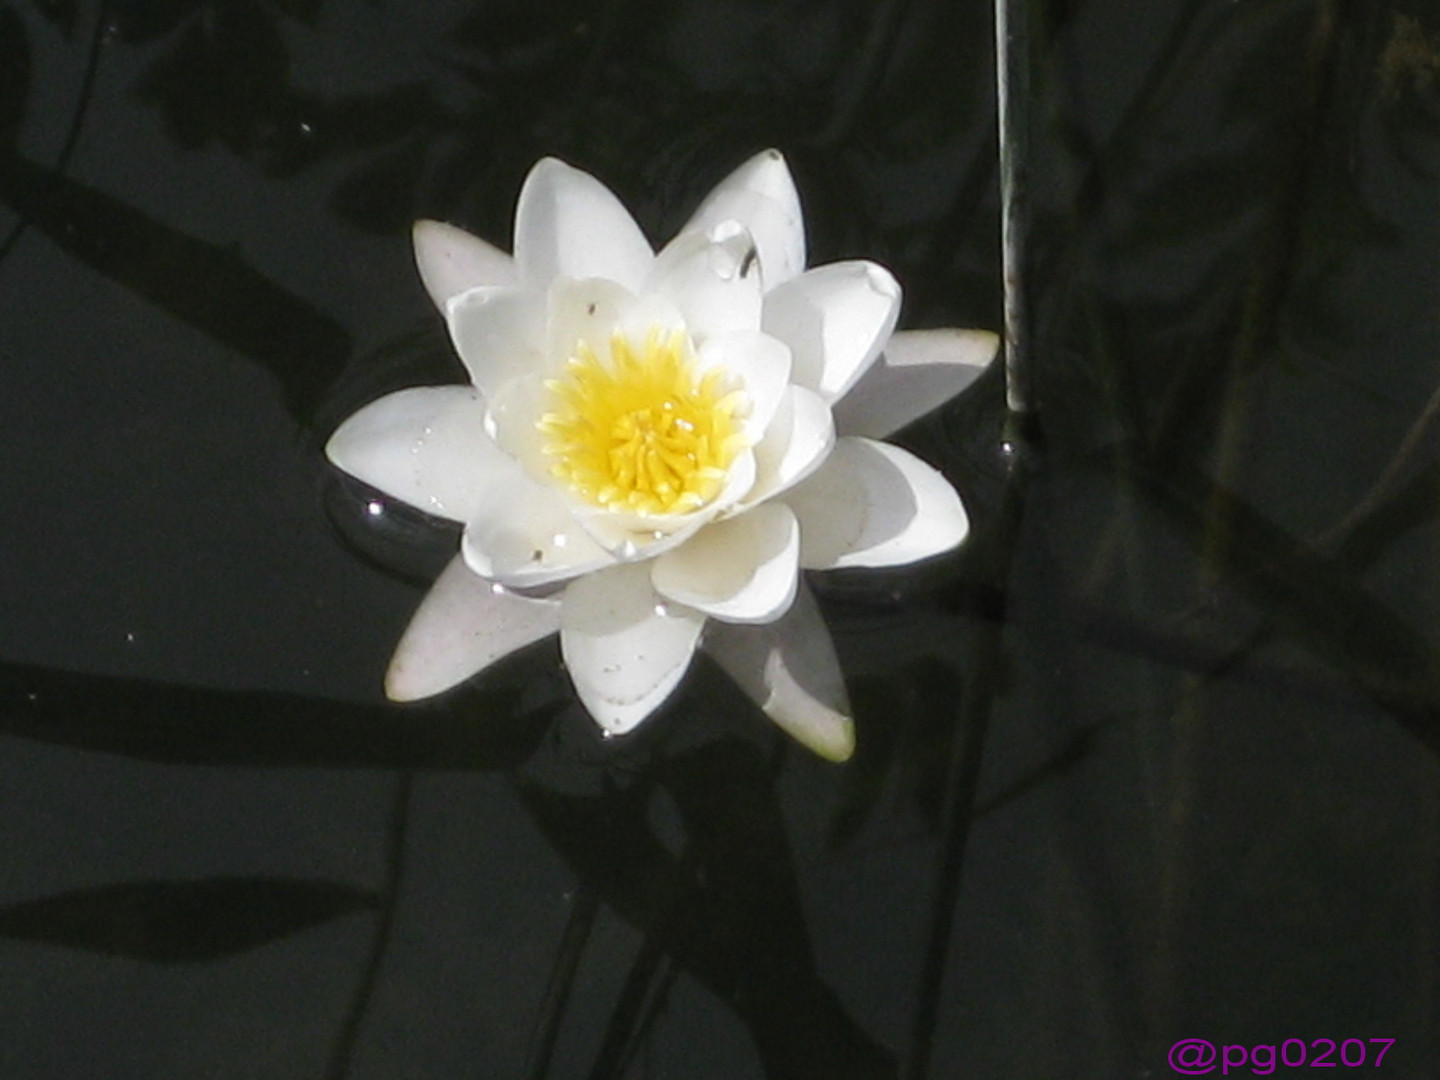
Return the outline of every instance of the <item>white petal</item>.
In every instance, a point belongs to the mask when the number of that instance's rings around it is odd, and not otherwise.
[[[547,486],[554,483],[550,471],[553,461],[543,450],[547,440],[536,423],[553,404],[550,393],[544,386],[544,380],[539,374],[529,374],[513,380],[488,399],[486,428],[500,449],[518,461],[532,479]]]
[[[764,287],[769,290],[804,271],[806,258],[804,225],[798,194],[783,156],[773,148],[756,155],[729,175],[703,201],[682,232],[698,229],[707,230],[728,220],[737,221],[749,231],[759,250]]]
[[[462,552],[468,565],[477,574],[517,588],[533,587],[567,579],[614,563],[614,559],[590,537],[558,493],[530,479],[515,462],[509,460],[509,467],[488,485],[474,515],[468,520],[462,542]]]
[[[412,701],[438,694],[462,682],[499,659],[558,630],[561,610],[557,600],[522,597],[478,576],[457,556],[444,570],[422,602],[397,646],[386,676],[386,694],[394,701]]]
[[[561,626],[561,652],[583,704],[606,732],[620,734],[630,731],[666,700],[686,672],[705,619],[699,612],[664,600],[650,586],[650,566],[640,563],[611,568],[579,579],[567,586],[562,599]]]
[[[759,443],[754,448],[756,467],[755,483],[743,500],[745,505],[754,505],[787,490],[819,467],[834,445],[835,431],[830,408],[816,392],[792,385],[786,388],[776,412]]]
[[[648,515],[591,506],[578,499],[572,509],[574,514],[594,540],[620,561],[627,562],[651,558],[681,544],[716,516],[716,508],[705,508],[688,514]]]
[[[633,292],[639,292],[654,260],[652,249],[628,211],[605,186],[593,177],[554,158],[544,158],[532,168],[525,181],[517,203],[514,249],[522,280],[531,288],[545,290],[557,276],[575,279],[602,278],[617,282]]]
[[[799,528],[793,513],[784,504],[769,503],[741,515],[707,526],[684,544],[654,559],[652,577],[655,588],[667,598],[697,609],[714,618],[730,622],[761,623],[776,620],[794,601],[798,577]]]
[[[473,515],[495,468],[503,467],[507,458],[484,432],[485,403],[475,388],[467,386],[416,387],[387,395],[357,411],[336,430],[327,443],[326,454],[335,465],[364,482],[429,513],[455,521],[466,521]]]
[[[786,497],[801,523],[801,565],[811,569],[903,565],[955,548],[968,533],[968,520],[957,493],[942,474],[908,452],[892,445],[861,438],[840,438],[824,464],[814,474],[791,490]]]
[[[864,261],[832,263],[814,269],[766,294],[761,327],[789,345],[794,357],[793,382],[819,392],[828,401],[834,401],[853,385],[881,352],[895,325],[900,306],[900,288],[888,271],[877,264]]]
[[[501,286],[512,287],[518,283],[518,274],[512,257],[486,241],[452,225],[432,220],[420,220],[413,225],[412,234],[416,264],[424,286],[438,308],[443,312],[449,298],[479,286]]]
[[[706,232],[682,232],[658,254],[647,289],[669,298],[676,305],[691,335],[698,341],[730,331],[755,331],[759,329],[762,295],[757,249],[748,232],[736,222],[726,222]]]
[[[708,516],[714,513],[725,514],[740,504],[745,497],[753,488],[755,483],[757,464],[753,449],[747,449],[741,452],[731,464],[724,487],[709,506],[702,508],[694,513]]]
[[[573,280],[561,277],[551,286],[548,299],[546,365],[548,374],[557,374],[565,362],[576,354],[577,345],[583,341],[602,362],[609,363],[611,339],[618,331],[638,348],[653,329],[665,332],[685,329],[685,322],[675,304],[666,297],[653,294],[638,297],[615,283],[601,279]]]
[[[537,368],[539,364],[545,314],[542,297],[525,290],[499,287],[481,286],[452,297],[446,304],[447,324],[456,350],[475,384],[487,395],[492,395],[511,380]]]
[[[743,431],[752,444],[760,440],[774,415],[790,379],[792,365],[790,351],[782,342],[767,334],[756,331],[736,331],[709,338],[701,345],[697,355],[698,369],[703,372],[718,366],[740,380],[750,401],[750,411],[744,418]]]
[[[854,750],[854,732],[848,697],[833,643],[812,594],[802,585],[791,608],[779,621],[763,626],[744,626],[713,623],[707,632],[704,648],[758,706],[795,739],[822,757],[838,762],[848,759]]]
[[[940,329],[896,332],[891,336],[879,361],[873,364],[855,386],[834,406],[836,427],[844,434],[882,439],[928,413],[964,390],[984,371],[998,351],[999,336],[986,330]]]

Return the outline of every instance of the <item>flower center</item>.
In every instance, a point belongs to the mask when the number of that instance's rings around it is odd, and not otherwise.
[[[561,377],[545,381],[555,407],[539,419],[536,426],[548,439],[543,452],[552,459],[551,472],[588,501],[600,507],[654,515],[690,512],[707,504],[721,492],[730,466],[747,443],[740,424],[750,407],[748,395],[733,386],[722,367],[699,373],[685,333],[651,328],[639,350],[619,331],[612,336],[609,363],[602,361],[584,340],[578,343]]]

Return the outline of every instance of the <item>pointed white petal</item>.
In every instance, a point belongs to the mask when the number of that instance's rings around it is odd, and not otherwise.
[[[446,320],[456,350],[476,386],[487,395],[493,395],[508,382],[538,367],[544,326],[544,305],[541,297],[525,290],[482,285],[452,297],[446,304]]]
[[[735,170],[706,197],[682,231],[707,230],[728,220],[737,221],[749,231],[759,251],[764,287],[769,290],[804,271],[806,258],[804,224],[798,193],[782,154],[774,149],[760,153]]]
[[[561,610],[558,601],[519,596],[474,574],[458,555],[444,570],[422,602],[397,646],[386,676],[386,695],[394,701],[411,701],[433,696],[458,685],[499,659],[558,630]]]
[[[649,565],[642,563],[614,567],[573,581],[563,593],[561,617],[561,652],[583,704],[606,732],[620,735],[633,729],[668,698],[687,669],[705,619],[699,612],[663,599],[651,587]]]
[[[761,623],[776,620],[794,601],[798,578],[799,528],[793,513],[784,504],[769,503],[738,516],[707,526],[685,543],[653,560],[652,583],[665,597],[694,608],[714,618],[728,622]]]
[[[785,496],[801,523],[801,565],[811,569],[908,564],[956,547],[968,533],[968,520],[957,493],[943,475],[907,451],[885,443],[859,438],[840,438],[823,466]]]
[[[654,260],[652,249],[634,220],[617,198],[597,179],[554,158],[544,158],[530,170],[517,202],[514,249],[522,280],[533,289],[545,290],[557,276],[577,279],[602,278],[617,282],[633,292],[639,292]]]
[[[382,397],[356,412],[337,429],[326,444],[326,455],[333,464],[359,479],[426,512],[455,521],[467,521],[478,505],[493,469],[504,465],[505,457],[485,433],[483,399],[472,386],[440,386],[407,389]]]
[[[846,395],[834,404],[835,423],[840,433],[882,439],[935,409],[968,387],[987,367],[998,351],[999,336],[987,330],[940,329],[896,332],[890,338],[881,357]]]
[[[794,357],[793,382],[817,391],[830,402],[845,393],[875,360],[893,331],[900,308],[900,288],[888,271],[877,264],[864,261],[832,263],[812,270],[766,294],[761,327],[789,345]]]
[[[676,305],[692,337],[701,343],[710,336],[735,331],[759,330],[762,295],[757,249],[747,230],[735,222],[726,222],[710,230],[681,233],[665,247],[657,257],[647,289],[670,299]]]
[[[789,383],[792,366],[790,351],[782,342],[767,334],[756,331],[736,331],[708,338],[697,353],[697,366],[701,372],[717,367],[723,368],[731,377],[739,379],[750,402],[750,411],[743,419],[743,432],[752,443],[760,439],[769,425]]]
[[[762,439],[754,448],[757,478],[742,502],[746,505],[755,505],[786,490],[818,468],[834,445],[835,433],[830,407],[816,392],[792,385],[786,388],[776,412]]]
[[[497,286],[512,287],[518,283],[518,274],[512,257],[486,241],[452,225],[432,220],[421,220],[414,223],[412,234],[416,264],[424,286],[435,304],[443,313],[450,298],[477,286]]]
[[[841,763],[852,755],[855,741],[848,697],[833,643],[813,597],[802,583],[793,605],[780,620],[760,627],[712,623],[707,632],[704,648],[767,715],[799,742],[826,759]]]
[[[564,580],[614,563],[614,558],[592,539],[557,492],[533,481],[515,462],[507,459],[509,467],[492,479],[467,524],[462,541],[462,554],[473,572],[512,587],[529,588]]]
[[[637,296],[614,282],[596,278],[577,281],[562,277],[552,284],[547,301],[546,375],[558,375],[566,361],[575,356],[580,343],[584,343],[603,363],[609,363],[612,338],[619,332],[636,347],[643,346],[647,335],[654,330],[663,333],[686,330],[684,319],[675,304],[667,297],[656,294]]]

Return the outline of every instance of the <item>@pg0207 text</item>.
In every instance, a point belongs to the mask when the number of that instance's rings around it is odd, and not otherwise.
[[[1174,1072],[1183,1076],[1228,1075],[1245,1071],[1252,1075],[1264,1076],[1274,1073],[1279,1066],[1291,1069],[1302,1067],[1355,1069],[1380,1067],[1395,1040],[1391,1038],[1348,1038],[1338,1041],[1328,1038],[1305,1039],[1292,1037],[1275,1044],[1219,1044],[1200,1038],[1181,1039],[1172,1045],[1168,1055],[1168,1063]]]

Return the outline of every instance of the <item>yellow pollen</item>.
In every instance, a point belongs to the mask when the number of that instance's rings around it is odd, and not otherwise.
[[[544,383],[554,406],[535,423],[547,440],[543,448],[554,475],[596,506],[648,515],[683,513],[705,506],[720,493],[735,457],[748,445],[741,427],[750,407],[748,395],[734,387],[721,368],[699,373],[684,332],[651,329],[638,349],[619,331],[611,338],[609,363],[602,361],[585,341],[579,341],[561,376]]]

